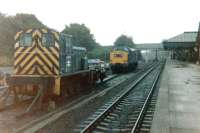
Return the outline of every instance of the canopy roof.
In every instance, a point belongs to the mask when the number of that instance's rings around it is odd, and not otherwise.
[[[196,46],[196,40],[198,32],[194,31],[192,32],[185,32],[169,39],[164,41],[163,43],[164,47],[165,48],[169,48],[167,49],[174,48],[191,48]]]

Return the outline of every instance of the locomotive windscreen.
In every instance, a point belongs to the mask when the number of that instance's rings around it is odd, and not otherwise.
[[[121,54],[114,54],[114,57],[120,58],[124,56]]]

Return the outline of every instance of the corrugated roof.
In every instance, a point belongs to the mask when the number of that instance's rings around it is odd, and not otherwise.
[[[168,42],[196,42],[197,33],[199,32],[193,32],[195,31],[191,32],[185,32],[176,36],[171,38],[165,41]]]
[[[145,43],[143,44],[136,44],[136,48],[141,49],[163,49],[163,44],[161,43]]]

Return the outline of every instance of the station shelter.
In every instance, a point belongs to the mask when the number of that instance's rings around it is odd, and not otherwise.
[[[164,49],[170,51],[170,53],[171,59],[175,59],[183,61],[194,62],[195,64],[198,60],[198,55],[199,51],[198,49],[197,40],[198,32],[194,31],[190,32],[185,32],[176,36],[173,37],[167,40],[163,41],[163,43]]]

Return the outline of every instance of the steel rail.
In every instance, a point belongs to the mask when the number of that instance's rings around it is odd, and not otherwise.
[[[26,132],[31,130],[32,131],[36,131],[41,128],[48,124],[49,122],[46,121],[50,121],[52,122],[59,118],[63,115],[74,109],[75,109],[84,104],[90,101],[100,95],[104,94],[114,88],[118,86],[119,86],[125,82],[126,82],[131,79],[127,79],[125,80],[120,82],[115,85],[103,90],[104,91],[99,92],[96,94],[92,96],[84,96],[79,98],[81,99],[78,99],[69,104],[62,107],[52,112],[48,113],[43,116],[28,123],[21,127],[16,129],[15,132],[17,133]],[[137,72],[135,76],[133,77],[136,77],[140,75],[151,68],[155,67],[158,64],[152,63],[150,64],[149,64],[143,68],[142,67],[141,71]],[[36,128],[39,127],[38,129]],[[52,121],[51,119],[52,117]]]
[[[105,83],[120,76],[121,75],[115,74],[111,75],[113,76],[107,78],[103,80],[103,83]]]
[[[132,129],[131,133],[136,133],[138,130],[138,128],[141,123],[144,116],[144,114],[148,106],[148,104],[156,87],[158,81],[162,71],[163,67],[161,67],[161,70],[157,73],[156,78],[154,81],[150,91],[145,101],[145,103],[144,103],[142,108],[136,121]]]
[[[106,114],[110,112],[110,110],[112,110],[118,102],[120,102],[121,99],[128,95],[129,92],[133,90],[133,88],[139,84],[148,74],[154,70],[157,66],[154,66],[152,67],[137,80],[126,90],[123,94],[119,97],[109,106],[100,114],[99,114],[97,118],[96,118],[81,131],[81,133],[88,133],[92,131],[96,126],[97,123],[101,121],[101,119],[105,117]]]

